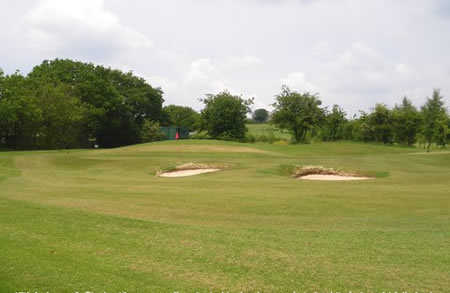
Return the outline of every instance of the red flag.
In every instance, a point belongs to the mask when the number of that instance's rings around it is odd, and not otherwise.
[[[179,135],[178,130],[176,133],[175,139],[178,140],[180,138]]]

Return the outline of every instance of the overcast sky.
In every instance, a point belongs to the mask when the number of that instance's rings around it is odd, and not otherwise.
[[[295,90],[318,92],[325,105],[340,104],[351,114],[360,109],[367,110],[377,102],[393,105],[400,102],[402,96],[407,95],[417,105],[421,105],[434,88],[440,88],[443,96],[450,96],[450,0],[444,0],[230,0],[126,0],[15,0],[0,0],[0,67],[8,74],[18,69],[25,74],[44,59],[69,58],[109,66],[133,72],[149,81],[150,85],[163,87],[165,104],[189,105],[198,110],[202,106],[197,100],[207,93],[216,93],[224,89],[248,97],[255,97],[255,108],[269,106],[284,83]]]

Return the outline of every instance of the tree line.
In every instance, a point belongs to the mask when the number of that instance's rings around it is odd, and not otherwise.
[[[367,142],[378,142],[386,144],[396,144],[412,146],[417,143],[421,143],[429,149],[432,144],[445,147],[450,136],[450,119],[442,97],[439,90],[434,90],[432,96],[428,98],[423,106],[417,109],[407,97],[403,98],[400,104],[395,105],[392,109],[383,104],[376,104],[370,113],[361,111],[359,116],[355,116],[351,119],[347,119],[344,110],[336,104],[330,109],[321,106],[322,102],[317,94],[311,94],[307,92],[302,94],[283,87],[281,93],[276,96],[276,101],[273,105],[275,109],[271,119],[273,123],[281,128],[291,129],[295,142],[306,142],[314,137],[325,141],[352,140]]]
[[[312,140],[332,141],[343,140],[352,140],[366,142],[377,142],[387,144],[397,144],[411,146],[417,143],[421,144],[429,150],[432,144],[445,147],[450,137],[450,118],[439,90],[434,90],[431,97],[427,98],[426,103],[419,109],[406,97],[391,109],[383,104],[376,104],[370,112],[361,111],[359,115],[348,119],[344,110],[338,105],[334,105],[330,108],[322,106],[322,102],[319,96],[308,92],[300,93],[283,86],[280,93],[275,96],[274,110],[270,113],[264,109],[258,109],[253,112],[252,118],[254,122],[262,123],[267,122],[292,133],[292,143],[306,143]],[[201,113],[201,125],[211,137],[221,139],[233,139],[245,141],[245,131],[246,115],[253,100],[246,100],[225,91],[216,95],[210,95],[202,101],[206,104]]]
[[[151,121],[159,121],[161,117],[163,98],[161,89],[152,87],[143,79],[128,73],[87,63],[56,59],[52,61],[45,61],[25,76],[17,72],[10,75],[0,74],[0,144],[8,148],[17,149],[37,149],[76,148],[89,147],[94,143],[102,147],[112,147],[142,142],[142,129]]]
[[[0,146],[12,149],[49,149],[98,147],[114,147],[163,139],[159,126],[182,126],[194,131],[205,133],[207,138],[246,141],[247,123],[253,99],[244,99],[226,91],[200,99],[205,106],[200,113],[189,107],[173,105],[163,106],[163,90],[153,87],[143,79],[130,72],[124,72],[102,66],[65,59],[55,59],[36,66],[26,76],[18,72],[6,76],[0,69]],[[272,113],[264,109],[258,109],[251,114],[255,122],[268,122],[292,133],[293,143],[305,143],[316,139],[325,141],[352,140],[390,144],[395,143],[406,145],[421,143],[428,148],[433,144],[446,147],[449,136],[450,118],[439,90],[434,90],[432,95],[421,108],[416,108],[406,96],[400,103],[391,109],[383,104],[376,104],[371,112],[363,112],[349,119],[341,106],[324,107],[318,94],[296,92],[283,85],[280,93],[276,95]]]

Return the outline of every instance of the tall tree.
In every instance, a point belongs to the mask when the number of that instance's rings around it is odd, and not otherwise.
[[[29,87],[26,78],[22,76],[19,72],[3,77],[0,86],[0,140],[6,147],[16,149],[27,149],[36,147],[36,140],[38,133],[41,116],[41,112],[39,108],[39,103],[34,96],[32,91]]]
[[[44,84],[35,90],[36,97],[39,102],[39,108],[41,113],[41,117],[39,130],[39,134],[37,138],[37,144],[40,148],[51,149],[58,149],[77,148],[85,146],[82,142],[87,141],[88,137],[83,134],[83,124],[87,118],[86,114],[88,110],[87,106],[78,99],[72,95],[71,90],[67,85],[61,84],[54,86]]]
[[[408,98],[404,97],[402,101],[401,105],[396,105],[392,111],[392,115],[394,138],[395,142],[411,146],[416,142],[418,132],[420,131],[420,127],[422,122],[421,116],[419,112]]]
[[[346,114],[340,106],[334,104],[331,111],[326,111],[325,116],[324,122],[322,125],[322,139],[329,141],[333,141],[338,140],[344,138],[344,127],[347,120],[345,119]]]
[[[182,127],[186,127],[191,131],[199,129],[200,123],[200,114],[191,108],[189,107],[174,105],[169,105],[163,108],[163,112],[167,117],[167,121],[164,120],[165,124]]]
[[[272,116],[272,122],[280,128],[290,130],[293,134],[294,140],[297,142],[306,142],[308,132],[312,131],[314,127],[318,127],[324,116],[324,111],[320,106],[322,103],[317,95],[306,92],[302,94],[291,90],[287,86],[283,86],[280,94],[276,95],[276,101],[273,105],[274,109]]]
[[[70,86],[73,96],[79,98],[82,103],[89,105],[88,119],[84,127],[89,137],[96,138],[98,144],[102,147],[112,147],[136,143],[140,141],[140,132],[145,120],[160,121],[163,101],[161,89],[151,87],[145,80],[130,73],[126,73],[101,66],[69,60],[56,59],[51,61],[45,61],[40,65],[33,68],[28,77],[38,87],[40,83],[56,85],[61,83]]]
[[[210,136],[214,138],[229,139],[234,140],[239,139],[243,139],[247,130],[245,125],[246,115],[250,111],[249,106],[253,103],[253,99],[248,99],[246,100],[238,96],[231,95],[227,90],[216,95],[209,94],[205,98],[200,100],[205,104],[205,108],[201,112],[202,124],[202,128],[206,130]]]
[[[448,117],[444,106],[444,102],[439,90],[435,89],[431,98],[427,98],[427,102],[425,104],[421,109],[423,120],[423,128],[422,133],[426,143],[427,151],[429,151],[433,142],[438,144],[445,145],[446,143],[448,122],[447,121]]]
[[[258,123],[264,123],[268,121],[269,117],[269,113],[266,109],[262,108],[255,110],[252,115],[253,120]]]
[[[385,144],[393,142],[393,136],[392,115],[391,111],[387,106],[383,104],[376,104],[376,105],[372,113],[369,114],[367,121],[370,128],[373,136],[373,140],[378,142],[382,142]]]

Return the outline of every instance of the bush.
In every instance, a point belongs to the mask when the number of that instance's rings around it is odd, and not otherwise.
[[[197,132],[189,136],[190,139],[211,139],[211,137],[205,132]]]
[[[161,132],[160,126],[158,122],[151,121],[149,120],[145,120],[141,131],[141,142],[145,143],[146,142],[150,142],[163,140],[165,137],[164,133]]]
[[[260,142],[272,144],[276,142],[284,142],[281,144],[288,144],[289,142],[285,139],[281,137],[276,136],[273,132],[270,132],[266,134],[257,135],[251,134],[247,134],[244,140],[241,141],[251,143]]]

